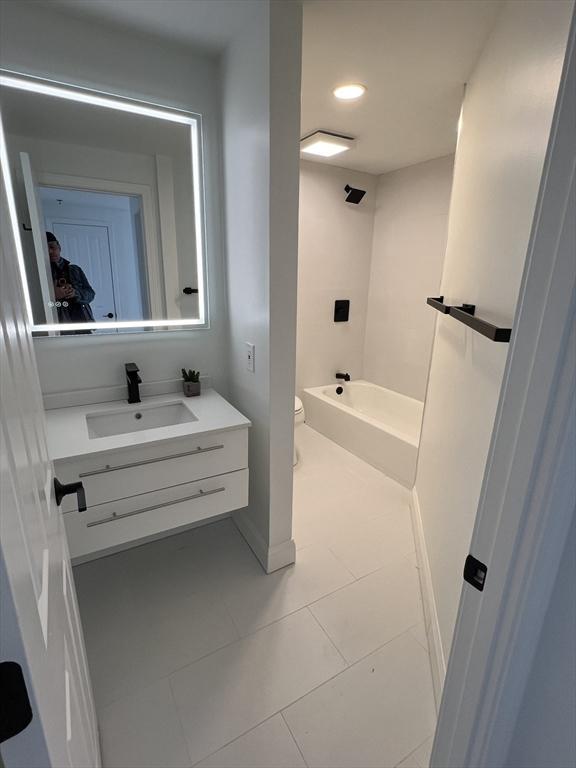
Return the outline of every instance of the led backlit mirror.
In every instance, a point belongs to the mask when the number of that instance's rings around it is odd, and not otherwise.
[[[17,229],[22,247],[20,257],[27,302],[34,332],[41,335],[97,335],[167,327],[199,326],[206,323],[204,264],[203,198],[200,116],[193,114],[2,72],[0,78],[3,129],[2,160],[10,167],[13,225]]]

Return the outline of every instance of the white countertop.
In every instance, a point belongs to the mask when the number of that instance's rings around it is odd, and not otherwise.
[[[126,400],[48,410],[46,414],[49,453],[52,460],[57,460],[78,457],[142,445],[148,445],[168,440],[206,433],[250,427],[252,423],[213,389],[206,389],[200,396],[187,398],[177,393],[143,398],[140,404],[128,404]],[[198,420],[173,425],[97,438],[90,438],[86,419],[87,415],[130,409],[137,411],[141,408],[150,405],[180,402],[193,412]]]

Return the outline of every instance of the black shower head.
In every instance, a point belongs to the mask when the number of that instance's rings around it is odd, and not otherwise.
[[[344,188],[345,192],[347,193],[346,202],[350,203],[357,204],[361,201],[366,193],[366,191],[364,190],[354,188],[347,184]]]

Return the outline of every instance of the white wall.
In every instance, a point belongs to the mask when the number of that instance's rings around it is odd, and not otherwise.
[[[294,430],[294,372],[296,363],[299,181],[301,79],[302,53],[302,5],[291,0],[270,2],[270,238],[269,243],[270,289],[270,490],[269,571],[295,559],[295,547],[292,537],[293,448]]]
[[[297,252],[297,206],[301,14],[299,3],[262,3],[229,48],[223,64],[223,104],[225,211],[230,348],[230,396],[233,403],[253,422],[250,439],[250,500],[248,509],[237,517],[239,526],[268,571],[294,560],[294,545],[291,539],[291,454],[293,431],[293,377],[288,373],[294,368]],[[255,343],[255,372],[247,371],[245,342]]]
[[[207,330],[120,335],[114,338],[76,338],[40,339],[35,344],[42,389],[46,393],[119,384],[124,380],[123,362],[134,360],[139,364],[144,382],[178,377],[181,366],[194,367],[212,376],[215,386],[226,395],[227,384],[227,352],[226,313],[221,232],[222,201],[219,193],[221,144],[218,59],[175,44],[167,43],[139,34],[116,29],[92,21],[86,22],[40,4],[19,2],[2,4],[2,23],[0,27],[0,64],[5,68],[198,112],[203,115],[206,198],[209,300],[211,311],[210,326]]]
[[[512,324],[549,133],[568,32],[572,3],[517,0],[505,4],[468,84],[464,104],[462,129],[457,149],[445,264],[441,290],[447,303],[476,303],[478,316],[507,327]],[[444,654],[449,653],[462,584],[462,568],[468,549],[509,345],[489,341],[449,317],[438,315],[424,418],[416,483]]]
[[[445,252],[454,156],[450,155],[379,176],[376,197],[364,354],[364,378],[385,387],[422,401],[425,397],[435,323],[434,313],[426,304],[426,297],[438,295]]]
[[[576,513],[567,539],[551,600],[547,611],[528,682],[514,729],[508,756],[505,764],[506,768],[565,768],[576,764],[576,524]]]
[[[299,215],[298,320],[296,382],[297,393],[306,387],[328,384],[334,381],[334,374],[338,371],[349,372],[353,378],[362,378],[364,371],[363,359],[376,185],[377,177],[316,162],[302,161],[300,165],[300,206]],[[350,299],[350,321],[335,323],[333,319],[335,299]],[[346,203],[344,188],[346,184],[366,190],[367,194],[359,205]]]

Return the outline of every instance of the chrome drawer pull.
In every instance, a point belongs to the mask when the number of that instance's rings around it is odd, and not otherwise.
[[[113,466],[108,465],[104,468],[83,473],[79,473],[78,477],[82,478],[97,475],[104,473],[131,468],[135,467],[183,457],[191,455],[195,455],[216,450],[223,449],[224,445],[220,444],[203,448],[199,447],[194,450],[176,454],[129,463],[121,465]]]
[[[183,502],[193,500],[225,491],[225,487],[221,487],[216,489],[205,491],[200,490],[197,494],[149,506],[141,509],[119,514],[114,514],[109,517],[100,520],[89,522],[86,527],[92,527],[111,522],[157,509],[174,505]]]

